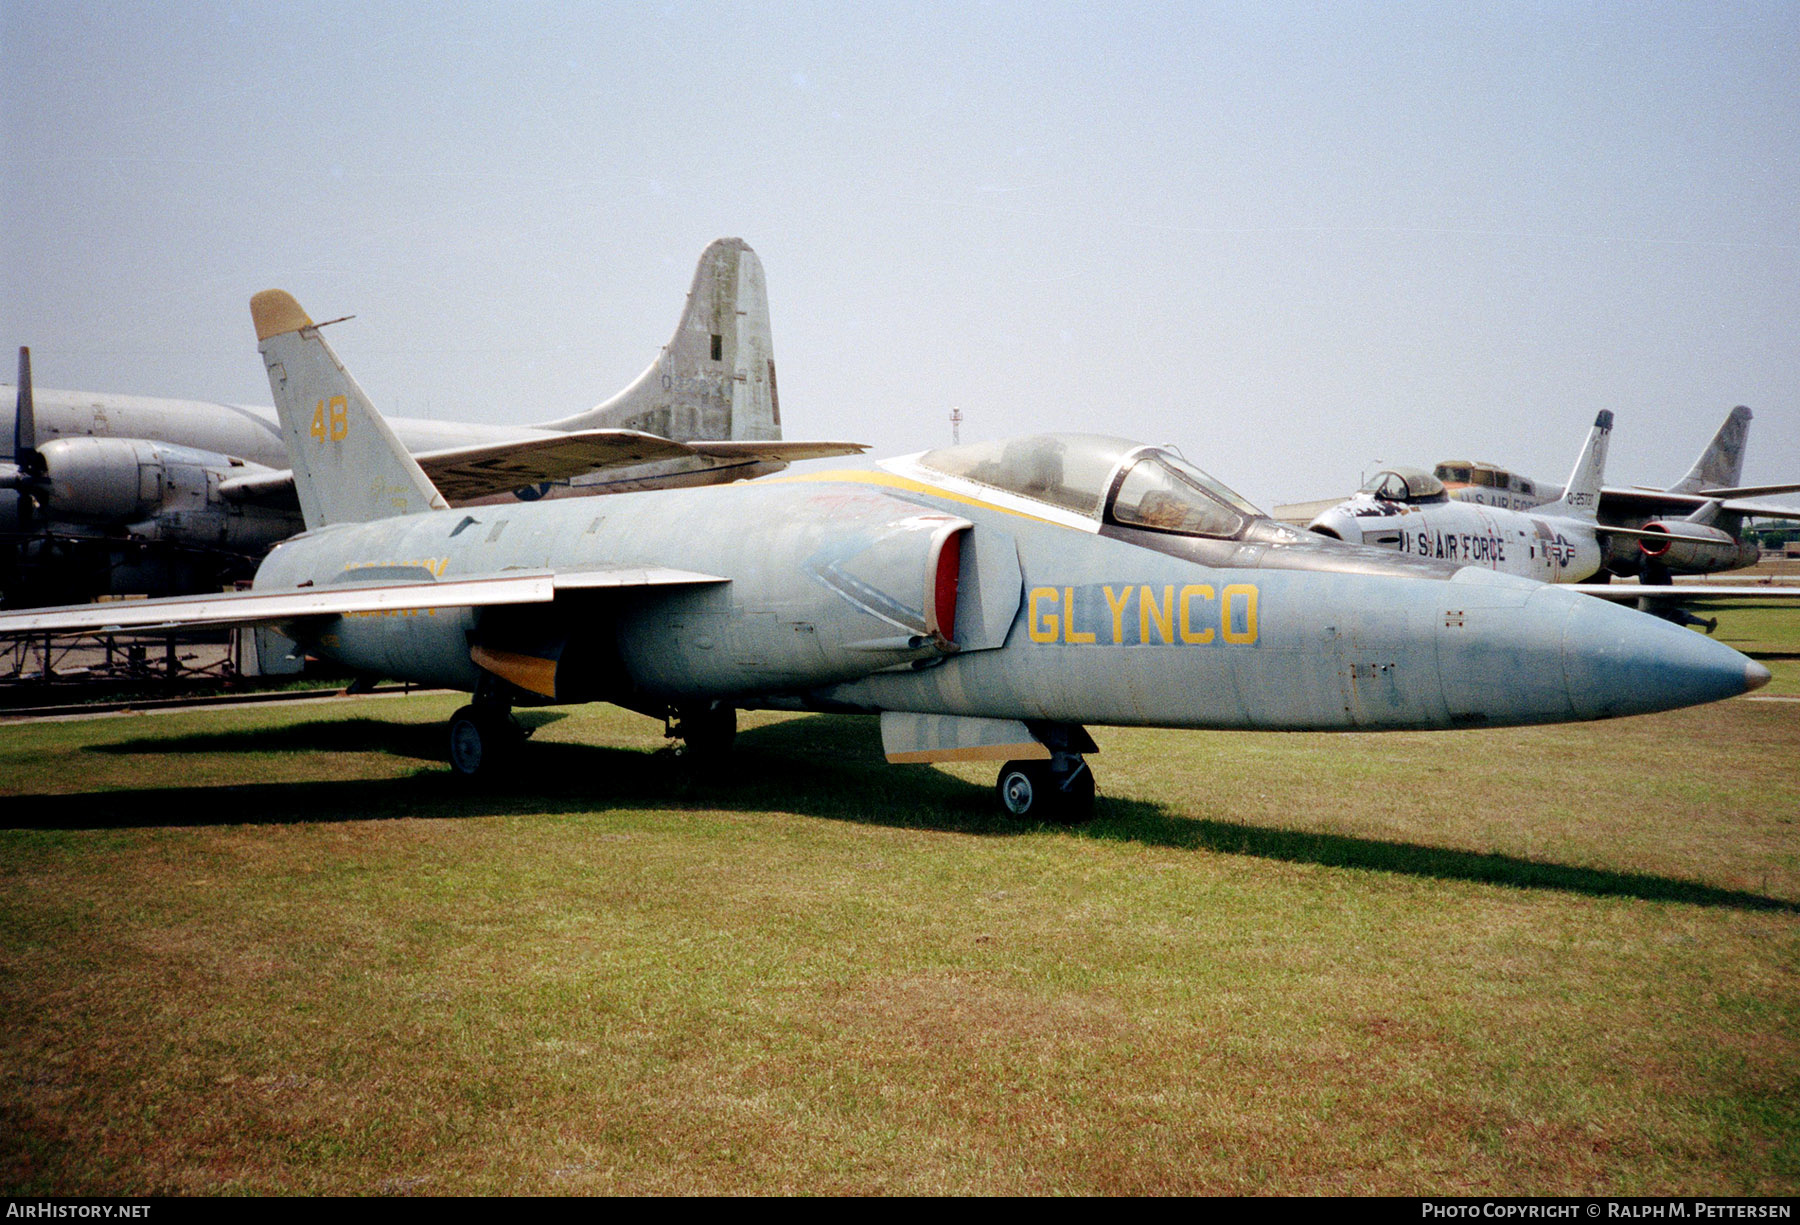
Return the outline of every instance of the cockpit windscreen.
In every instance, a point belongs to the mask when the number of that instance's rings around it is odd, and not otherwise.
[[[1444,483],[1431,473],[1411,468],[1395,468],[1381,471],[1364,486],[1361,492],[1385,501],[1409,503],[1432,503],[1448,501],[1448,497]]]
[[[1222,537],[1234,536],[1262,513],[1237,494],[1170,451],[1115,437],[1073,434],[1049,434],[969,444],[926,452],[917,462],[925,468],[1078,513],[1088,518],[1165,532]]]
[[[1149,451],[1128,470],[1110,507],[1110,519],[1123,525],[1190,535],[1233,537],[1250,521],[1262,513],[1223,484],[1168,451]]]
[[[1124,439],[1093,435],[1047,434],[967,444],[927,452],[917,461],[925,468],[1045,503],[1097,519],[1112,477],[1123,458],[1143,445]]]

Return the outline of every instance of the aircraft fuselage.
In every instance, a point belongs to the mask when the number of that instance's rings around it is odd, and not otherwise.
[[[1400,554],[1471,566],[1551,583],[1575,583],[1587,580],[1599,571],[1604,558],[1594,524],[1556,516],[1484,506],[1452,500],[1416,505],[1361,493],[1314,519],[1312,530],[1323,531],[1343,541],[1390,549]]]
[[[1741,656],[1641,613],[1470,566],[1455,568],[1397,558],[1372,566],[1364,549],[1309,569],[1201,564],[1120,536],[1081,530],[880,477],[846,482],[828,476],[537,507],[530,513],[454,510],[316,530],[277,547],[257,575],[258,589],[534,570],[677,566],[728,581],[678,592],[626,591],[546,609],[383,613],[288,627],[312,649],[371,673],[476,691],[491,671],[539,683],[515,700],[610,700],[644,711],[706,699],[733,705],[1172,727],[1306,729],[1441,728],[1591,719],[1729,696],[1745,688]],[[945,532],[962,534],[947,627],[942,603]]]

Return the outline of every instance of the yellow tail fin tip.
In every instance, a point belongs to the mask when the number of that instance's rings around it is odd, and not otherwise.
[[[291,294],[278,288],[257,292],[251,299],[251,311],[258,341],[265,340],[272,336],[295,331],[312,326],[312,321]]]

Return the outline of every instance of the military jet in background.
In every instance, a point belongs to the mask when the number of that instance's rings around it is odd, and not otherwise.
[[[1356,495],[1312,519],[1308,530],[1337,540],[1392,549],[1400,553],[1467,564],[1553,583],[1578,583],[1599,572],[1611,535],[1599,526],[1596,514],[1614,414],[1603,410],[1597,416],[1561,498],[1524,512],[1452,499],[1437,476],[1417,469],[1389,468],[1377,473]]]
[[[605,499],[451,509],[289,294],[265,290],[251,303],[308,530],[271,551],[248,592],[0,614],[0,634],[127,627],[264,623],[356,671],[473,692],[449,723],[448,760],[464,776],[502,775],[520,750],[515,705],[607,701],[667,721],[696,754],[728,746],[741,707],[877,714],[891,761],[999,760],[998,799],[1016,817],[1082,820],[1092,809],[1089,723],[1235,729],[1441,729],[1598,719],[1725,699],[1767,683],[1770,672],[1729,647],[1641,613],[1484,568],[1343,545],[1277,523],[1170,450],[1107,437],[1055,434],[954,446],[874,466],[699,489],[628,493]]]
[[[1484,461],[1446,460],[1435,464],[1432,474],[1442,481],[1451,500],[1518,510],[1530,509],[1562,498],[1565,489],[1536,481]],[[1683,479],[1665,490],[1603,490],[1603,502],[1606,493],[1660,492],[1691,495],[1710,488],[1724,489],[1739,486],[1753,412],[1743,405],[1733,408]]]
[[[1685,623],[1717,626],[1686,614],[1686,606],[1729,598],[1783,601],[1800,598],[1800,588],[1674,586],[1667,583],[1609,587],[1612,574],[1602,568],[1608,558],[1633,545],[1667,551],[1710,549],[1717,544],[1706,526],[1683,520],[1637,528],[1601,523],[1598,518],[1606,454],[1613,423],[1612,411],[1600,411],[1560,498],[1524,512],[1452,499],[1436,475],[1415,469],[1391,468],[1379,472],[1355,496],[1317,516],[1308,526],[1311,531],[1337,540],[1392,549],[1402,554],[1457,562],[1553,583],[1578,585],[1575,589],[1617,600],[1634,599],[1647,611],[1659,611]]]
[[[65,602],[108,593],[170,594],[211,589],[250,575],[264,551],[304,526],[275,411],[194,401],[33,389],[28,354],[22,348],[18,386],[0,389],[0,404],[16,405],[11,421],[0,420],[0,506],[0,597],[10,606]],[[393,430],[452,504],[483,504],[734,481],[779,470],[793,460],[858,453],[863,447],[849,443],[783,441],[764,274],[756,254],[739,239],[720,239],[702,253],[676,334],[647,370],[627,388],[590,411],[530,428],[393,419]],[[327,414],[308,426],[326,437],[344,426]]]
[[[1665,585],[1676,575],[1727,571],[1755,565],[1759,547],[1740,535],[1750,518],[1800,519],[1800,509],[1749,500],[1800,490],[1800,484],[1740,486],[1751,412],[1746,406],[1734,408],[1683,479],[1666,489],[1600,487],[1595,504],[1575,508],[1578,519],[1594,523],[1600,553],[1597,563],[1574,537],[1546,546],[1551,552],[1511,549],[1512,561],[1502,568],[1561,583],[1637,576],[1644,584]],[[1384,467],[1351,501],[1363,504],[1385,485],[1390,503],[1469,505],[1500,512],[1526,512],[1540,519],[1567,515],[1571,489],[1534,481],[1489,464],[1454,460],[1437,464],[1431,473],[1409,468]],[[1277,517],[1354,541],[1337,504],[1329,500],[1276,508]],[[1458,516],[1437,512],[1459,543],[1463,534],[1486,532],[1481,516]],[[1485,536],[1470,534],[1468,542],[1480,549]],[[1446,542],[1433,537],[1427,543],[1433,549]]]

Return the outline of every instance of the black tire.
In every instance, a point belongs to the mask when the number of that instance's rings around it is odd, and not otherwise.
[[[719,705],[687,707],[677,709],[678,731],[684,743],[684,754],[695,761],[708,763],[720,761],[729,753],[735,738],[736,726],[736,710],[732,705]]]
[[[1046,794],[1050,788],[1048,767],[1045,763],[1034,761],[1008,761],[1001,770],[996,783],[996,793],[1003,810],[1010,816],[1020,820],[1041,819],[1042,811],[1046,804]]]
[[[1009,761],[1002,769],[996,782],[996,793],[1003,810],[1014,819],[1073,825],[1089,821],[1093,816],[1095,789],[1093,774],[1083,761],[1073,772],[1058,776],[1044,761]]]
[[[469,704],[455,712],[448,723],[448,758],[454,773],[472,779],[491,779],[506,771],[524,737],[509,713]]]

